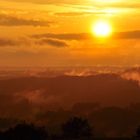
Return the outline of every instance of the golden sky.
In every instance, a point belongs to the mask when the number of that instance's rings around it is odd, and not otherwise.
[[[74,66],[109,65],[119,65],[123,66],[130,65],[140,65],[140,54],[139,56],[140,48],[140,0],[4,0],[0,0],[0,66]],[[93,34],[92,29],[97,21],[103,21],[108,22],[112,29],[112,34],[104,38],[99,38]]]

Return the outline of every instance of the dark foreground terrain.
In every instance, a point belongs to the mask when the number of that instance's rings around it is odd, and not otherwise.
[[[103,140],[101,139],[109,140],[126,139],[130,140],[135,139],[140,139],[140,127],[138,127],[134,136],[127,138],[124,137],[120,138],[119,137],[113,138],[113,137],[108,138],[104,136],[97,137],[93,129],[88,122],[88,120],[76,117],[73,117],[63,124],[61,126],[61,132],[53,134],[48,132],[50,131],[46,127],[38,126],[33,125],[35,124],[31,124],[24,122],[23,122],[12,127],[4,131],[1,131],[0,134],[0,139],[3,140],[3,139],[10,140]]]

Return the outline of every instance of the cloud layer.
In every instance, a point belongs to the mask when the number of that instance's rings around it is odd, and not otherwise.
[[[32,36],[32,37],[40,39],[41,38],[52,38],[62,40],[80,40],[78,41],[83,40],[90,40],[88,39],[93,40],[97,37],[94,37],[92,34],[88,33],[74,33],[58,34],[48,33],[46,34],[37,34]],[[135,30],[137,31],[132,31],[120,32],[112,33],[114,34],[110,37],[113,39],[139,39],[140,37],[140,30]]]
[[[26,19],[17,17],[10,15],[0,14],[0,26],[50,26],[51,22],[45,21],[36,20],[32,19]]]
[[[88,40],[92,41],[96,40],[96,36],[95,38],[91,33],[69,33],[61,34],[48,33],[44,34],[35,34],[30,36],[26,36],[26,38],[24,39],[22,38],[16,39],[0,38],[0,45],[1,47],[10,46],[14,46],[27,45],[28,43],[29,47],[31,44],[42,45],[48,45],[56,47],[67,47],[68,45],[68,41],[83,41]],[[130,40],[139,40],[140,38],[140,31],[138,30],[136,31],[132,31],[122,32],[114,33],[111,38],[116,40],[120,39],[125,40],[123,39]]]
[[[48,45],[56,47],[67,47],[68,46],[66,42],[55,39],[43,39],[36,42],[36,43],[40,45]]]

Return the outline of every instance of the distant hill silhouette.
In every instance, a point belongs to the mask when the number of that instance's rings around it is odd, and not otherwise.
[[[33,105],[35,103],[39,104],[42,104],[42,100],[45,101],[46,99],[46,104],[56,105],[57,108],[59,104],[60,105],[67,107],[72,105],[78,102],[95,102],[100,103],[104,105],[116,105],[118,106],[127,105],[134,102],[139,102],[140,100],[140,88],[137,81],[123,79],[119,75],[113,74],[100,74],[100,75],[84,77],[70,76],[63,76],[51,78],[40,78],[34,77],[20,78],[4,80],[0,80],[0,101],[2,105],[4,101],[5,103],[7,99],[8,98],[11,102],[15,99],[14,96],[16,96],[16,98],[20,98],[20,102],[21,104],[25,102],[26,102],[26,106],[28,104],[30,104],[30,99]],[[35,98],[31,98],[31,92],[35,92],[33,94],[37,96],[38,96],[38,102]],[[9,102],[6,106],[8,107]],[[4,108],[0,108],[2,111],[3,109]],[[37,95],[36,95],[36,91],[37,91]]]

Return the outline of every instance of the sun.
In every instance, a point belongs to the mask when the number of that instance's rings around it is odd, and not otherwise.
[[[98,37],[106,37],[110,36],[112,32],[112,28],[110,24],[107,22],[103,21],[99,21],[97,22],[93,25],[92,30],[93,34]]]

